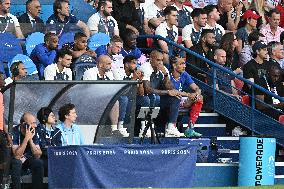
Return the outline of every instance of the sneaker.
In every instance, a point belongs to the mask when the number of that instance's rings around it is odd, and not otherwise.
[[[188,137],[201,137],[202,135],[202,134],[195,131],[193,131],[195,130],[191,128],[187,128],[184,133],[185,136]]]
[[[145,136],[146,138],[150,138],[151,136],[151,129],[149,128],[146,133]],[[143,136],[143,131],[145,130],[140,129],[139,137],[142,138]]]
[[[179,132],[177,128],[175,127],[171,129],[166,129],[165,137],[184,137],[184,134]]]
[[[119,129],[120,135],[121,133],[123,137],[129,137],[129,133],[127,132],[126,128],[121,128]]]

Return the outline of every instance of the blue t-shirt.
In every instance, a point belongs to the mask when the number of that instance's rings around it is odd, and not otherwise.
[[[21,128],[19,128],[23,125],[18,125],[12,128],[12,133],[11,131],[12,135],[13,145],[21,145],[25,137],[21,132]],[[26,148],[23,154],[26,158],[29,158],[33,156],[30,146],[30,144],[27,144]],[[36,131],[36,133],[33,138],[33,142],[35,145],[39,145],[39,135]]]
[[[189,88],[190,85],[194,83],[194,82],[191,77],[187,72],[183,72],[180,76],[179,80],[174,79],[171,73],[170,77],[171,81],[174,86],[175,89],[180,91],[184,91]]]
[[[44,70],[46,67],[54,62],[56,55],[56,50],[48,50],[45,46],[43,42],[42,44],[36,45],[36,46],[31,53],[30,57],[32,61],[33,61],[37,68],[39,77],[42,80],[44,76]]]
[[[84,137],[79,126],[75,124],[72,124],[71,128],[66,128],[64,125],[64,123],[61,123],[56,126],[60,130],[62,134],[61,136],[62,146],[75,145],[83,145],[85,144],[84,139]]]
[[[47,27],[47,31],[56,31],[56,33],[59,37],[62,33],[64,33],[76,30],[79,28],[76,25],[79,21],[75,16],[70,14],[68,17],[67,15],[63,21],[58,17],[54,14],[52,14],[48,19],[46,22]]]
[[[122,54],[123,58],[124,57],[128,55],[131,55],[135,57],[137,59],[139,59],[141,57],[142,53],[140,49],[136,47],[133,49],[132,49],[129,51],[124,50],[124,48],[122,48],[120,54]]]

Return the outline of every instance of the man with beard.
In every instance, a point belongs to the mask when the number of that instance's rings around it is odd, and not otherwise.
[[[124,57],[128,55],[132,55],[133,56],[137,59],[139,59],[141,57],[142,53],[140,49],[136,47],[137,41],[137,37],[136,33],[132,30],[130,29],[126,29],[124,33],[121,34],[121,37],[123,41],[123,48],[121,48],[120,54]]]
[[[173,102],[176,102],[176,105],[177,109],[182,108],[190,108],[189,118],[188,126],[184,134],[188,137],[199,137],[203,135],[195,131],[194,130],[194,125],[196,122],[199,116],[203,103],[203,97],[202,97],[200,88],[195,84],[190,75],[186,72],[185,73],[186,64],[183,58],[181,58],[173,57],[170,62],[172,66],[172,71],[170,75],[171,81],[173,85],[176,90],[180,91],[181,95],[183,96],[181,100],[179,99],[173,99]],[[175,116],[176,116],[177,119],[178,114],[178,110]],[[171,124],[175,124],[175,121],[174,123]]]
[[[156,28],[155,35],[159,35],[170,40],[174,42],[177,42],[178,38],[178,31],[177,24],[178,26],[177,17],[178,13],[176,8],[172,6],[169,6],[164,9],[165,22],[162,23]],[[164,53],[164,64],[169,64],[169,56],[173,56],[175,55],[173,47],[168,45],[164,40],[158,40],[158,44]]]
[[[113,11],[112,6],[112,1],[110,0],[106,0],[104,1],[99,1],[98,5],[98,9],[99,11],[91,16],[88,21],[87,24],[91,31],[91,35],[93,35],[96,33],[106,33],[110,38],[114,36],[115,35],[119,36],[119,30],[117,22],[111,15],[112,11]]]
[[[47,66],[53,63],[56,56],[56,51],[58,47],[58,38],[56,34],[52,33],[48,32],[50,33],[45,34],[44,39],[44,43],[36,45],[36,46],[31,53],[30,57],[31,59],[35,64],[37,68],[40,80],[43,80],[44,70]]]
[[[262,94],[260,95],[256,95],[256,98],[275,108],[274,110],[270,107],[266,106],[262,103],[257,103],[256,106],[257,108],[266,114],[275,119],[278,120],[278,119],[280,115],[284,115],[284,102],[279,102],[281,101],[276,98],[269,96],[271,95],[266,94]],[[284,86],[280,79],[281,74],[281,70],[276,66],[274,65],[269,68],[267,74],[267,79],[265,76],[265,83],[263,83],[262,87],[265,88],[276,95],[280,97],[284,97]],[[276,110],[275,109],[278,109],[278,111]]]
[[[44,76],[45,80],[72,80],[72,72],[70,68],[69,68],[72,62],[72,53],[70,50],[66,49],[63,48],[58,51],[56,59],[57,64],[52,64],[47,66],[44,71]]]
[[[193,20],[193,24],[186,25],[182,30],[182,40],[184,43],[186,48],[189,48],[197,44],[200,40],[201,35],[202,31],[202,28],[206,26],[207,16],[207,15],[204,9],[196,8],[192,11],[191,16]]]
[[[11,4],[10,0],[0,0],[0,33],[10,32],[16,35],[17,38],[24,38],[23,34],[22,33],[18,19],[13,15],[9,13]]]
[[[47,31],[55,32],[58,36],[65,32],[72,31],[75,25],[81,29],[86,35],[89,39],[90,35],[90,31],[86,24],[82,21],[77,19],[75,16],[70,14],[69,11],[69,0],[55,0],[53,4],[53,12],[54,12],[48,19],[46,23],[47,23]]]
[[[20,23],[25,37],[34,32],[40,32],[44,33],[44,24],[43,20],[39,17],[39,15],[41,11],[41,6],[39,0],[28,0],[26,3],[26,13],[23,14],[18,18]]]
[[[109,44],[107,45],[103,45],[98,47],[95,51],[95,52],[97,55],[97,57],[100,57],[102,55],[108,55],[113,61],[113,56],[119,54],[123,45],[123,41],[122,40],[119,36],[116,35],[112,37]]]
[[[200,40],[198,44],[190,48],[190,50],[191,50],[210,60],[213,60],[214,56],[215,37],[213,30],[207,29],[203,29],[202,31]],[[187,55],[187,61],[188,61],[190,65],[192,64],[194,66],[187,65],[186,70],[190,75],[204,82],[206,78],[206,74],[210,68],[208,64],[199,58],[192,56]]]
[[[178,27],[179,35],[183,34],[182,33],[182,29],[187,25],[191,24],[192,23],[191,16],[191,12],[194,10],[191,7],[183,5],[185,1],[186,0],[175,0],[173,6],[177,9],[178,13]]]

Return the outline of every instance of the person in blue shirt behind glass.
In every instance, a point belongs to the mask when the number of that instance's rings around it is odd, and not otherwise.
[[[75,145],[81,145],[85,144],[84,139],[84,137],[79,126],[73,122],[77,121],[76,120],[77,116],[74,104],[69,103],[64,105],[59,109],[58,116],[59,114],[59,120],[62,122],[56,126],[59,128],[62,134],[61,138],[62,142],[62,146]]]
[[[37,118],[40,122],[36,128],[36,132],[38,133],[39,137],[39,144],[42,151],[42,154],[41,159],[43,160],[44,166],[44,170],[46,177],[47,175],[48,169],[47,148],[51,146],[62,146],[61,135],[61,131],[57,128],[55,127],[56,119],[54,114],[51,108],[47,107],[42,107],[37,113]]]

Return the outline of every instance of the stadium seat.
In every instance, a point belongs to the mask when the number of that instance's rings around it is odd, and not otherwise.
[[[21,54],[17,54],[12,60],[12,61],[8,63],[9,73],[10,77],[11,75],[10,68],[13,63],[18,61],[22,61],[24,64],[27,71],[27,75],[32,75],[37,73],[37,69],[35,64],[33,62],[28,56]]]
[[[284,125],[284,115],[280,115],[282,116],[279,116],[279,122]]]
[[[44,43],[44,34],[40,32],[36,32],[31,34],[27,37],[26,42],[26,52],[29,57],[32,51],[35,47],[35,46],[39,44]]]
[[[75,33],[71,32],[65,32],[67,33],[63,33],[59,38],[59,41],[58,48],[61,49],[63,45],[67,43],[71,43],[74,42],[74,37]]]
[[[0,33],[0,50],[1,54],[0,59],[0,71],[4,72],[7,75],[5,76],[9,75],[8,68],[8,62],[10,62],[13,58],[15,56],[18,54],[23,54],[23,52],[22,48],[20,44],[20,40],[16,38],[16,36],[10,33]]]
[[[88,46],[91,50],[95,51],[98,47],[102,45],[106,45],[110,42],[110,38],[107,34],[103,33],[97,33],[92,36],[90,38],[88,42]]]
[[[73,73],[74,73],[75,79],[76,80],[82,80],[82,78],[84,74],[85,71],[93,67],[95,67],[96,63],[95,65],[95,62],[77,62],[75,65]]]

